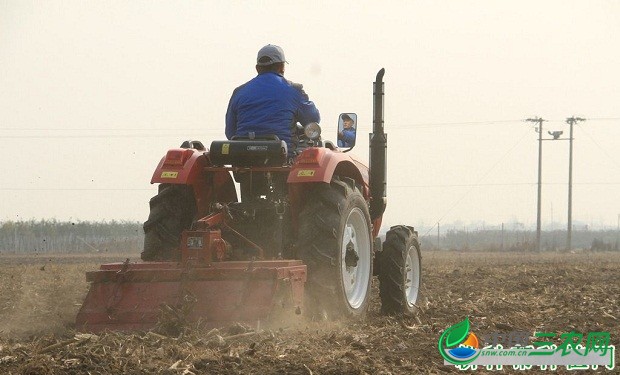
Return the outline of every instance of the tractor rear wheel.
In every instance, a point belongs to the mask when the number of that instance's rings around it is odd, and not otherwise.
[[[382,313],[387,314],[398,314],[411,315],[416,311],[416,303],[418,298],[421,278],[421,257],[417,233],[411,227],[399,225],[393,227],[387,232],[382,251],[378,254],[379,264],[379,288],[382,305]]]
[[[363,317],[368,309],[369,301],[373,259],[370,218],[366,201],[352,178],[336,177],[328,184],[317,184],[310,193],[306,204],[299,217],[299,230],[298,255],[308,267],[307,292],[308,296],[308,311],[323,318],[335,319]]]
[[[179,246],[182,231],[190,227],[196,214],[197,209],[192,186],[182,185],[160,184],[158,194],[152,198],[149,203],[150,207],[150,212],[148,220],[144,223],[143,227],[145,235],[144,248],[140,258],[145,261],[159,261],[176,260],[180,258],[180,252],[175,251]]]

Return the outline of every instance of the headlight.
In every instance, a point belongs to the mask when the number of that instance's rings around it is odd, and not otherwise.
[[[314,122],[307,124],[304,129],[304,132],[305,136],[311,140],[317,140],[320,136],[321,132],[321,128],[318,123]]]

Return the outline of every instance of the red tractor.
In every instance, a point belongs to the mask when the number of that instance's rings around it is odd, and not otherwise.
[[[213,141],[208,150],[199,141],[185,141],[180,148],[169,150],[154,172],[151,183],[160,183],[158,194],[150,200],[150,215],[144,224],[145,238],[142,262],[106,264],[97,271],[86,273],[91,289],[77,317],[77,327],[93,331],[105,329],[142,329],[152,327],[161,317],[162,308],[174,311],[191,321],[201,320],[216,325],[233,321],[255,322],[273,319],[279,312],[299,314],[303,308],[308,314],[332,318],[361,318],[368,310],[372,275],[378,275],[383,313],[413,313],[420,285],[420,253],[417,232],[409,226],[392,226],[382,242],[379,232],[386,203],[386,159],[387,141],[383,125],[383,69],[378,73],[374,87],[373,131],[370,135],[370,168],[351,153],[321,138],[321,130],[318,124],[299,125],[293,138],[294,150],[287,150],[287,144],[274,136],[235,138],[223,141]],[[357,119],[354,113],[340,117],[350,119]],[[238,198],[235,181],[241,194]]]

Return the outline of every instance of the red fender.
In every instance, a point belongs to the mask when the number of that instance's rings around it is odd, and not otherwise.
[[[297,217],[303,208],[305,202],[304,197],[309,187],[316,183],[330,183],[334,175],[353,178],[356,182],[362,186],[362,194],[368,202],[371,199],[369,189],[369,175],[367,166],[352,154],[332,150],[325,148],[310,148],[303,151],[297,158],[293,165],[287,180],[289,187],[289,195],[293,213],[292,217],[294,228],[297,228]],[[377,237],[380,227],[382,218],[380,217],[373,221],[373,237]]]
[[[177,149],[170,149],[164,157],[160,161],[151,179],[151,183],[190,184],[194,183],[202,170],[208,162],[204,156],[204,151],[193,149],[187,149],[179,148]]]
[[[213,201],[230,202],[237,202],[237,196],[233,180],[229,172],[224,171],[210,172],[205,173],[204,170],[210,164],[206,156],[207,152],[199,150],[178,148],[169,150],[159,163],[152,176],[151,183],[162,183],[192,185],[194,190],[198,211],[197,216],[200,217],[206,216],[209,212],[209,206]]]
[[[292,184],[297,183],[322,182],[329,183],[334,175],[349,176],[364,186],[364,194],[367,199],[367,188],[369,179],[368,168],[365,164],[351,154],[338,151],[334,151],[326,148],[310,148],[305,150],[299,155],[291,169],[287,182]]]

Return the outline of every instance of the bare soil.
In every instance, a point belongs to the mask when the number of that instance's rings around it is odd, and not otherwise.
[[[153,332],[87,334],[75,331],[73,321],[88,288],[84,275],[85,271],[96,269],[99,263],[124,260],[124,255],[43,257],[0,257],[0,373],[5,374],[350,374],[432,374],[461,372],[444,364],[437,350],[437,341],[443,330],[469,316],[472,330],[478,334],[514,331],[577,332],[610,331],[613,344],[620,348],[620,253],[589,253],[567,254],[423,252],[422,295],[419,302],[420,311],[417,317],[403,319],[381,316],[377,288],[373,284],[373,302],[367,319],[362,322],[305,322],[280,329],[256,331],[254,327],[237,324],[214,331],[194,327],[172,337]],[[508,368],[498,373],[519,373]],[[474,373],[488,373],[485,369]]]

